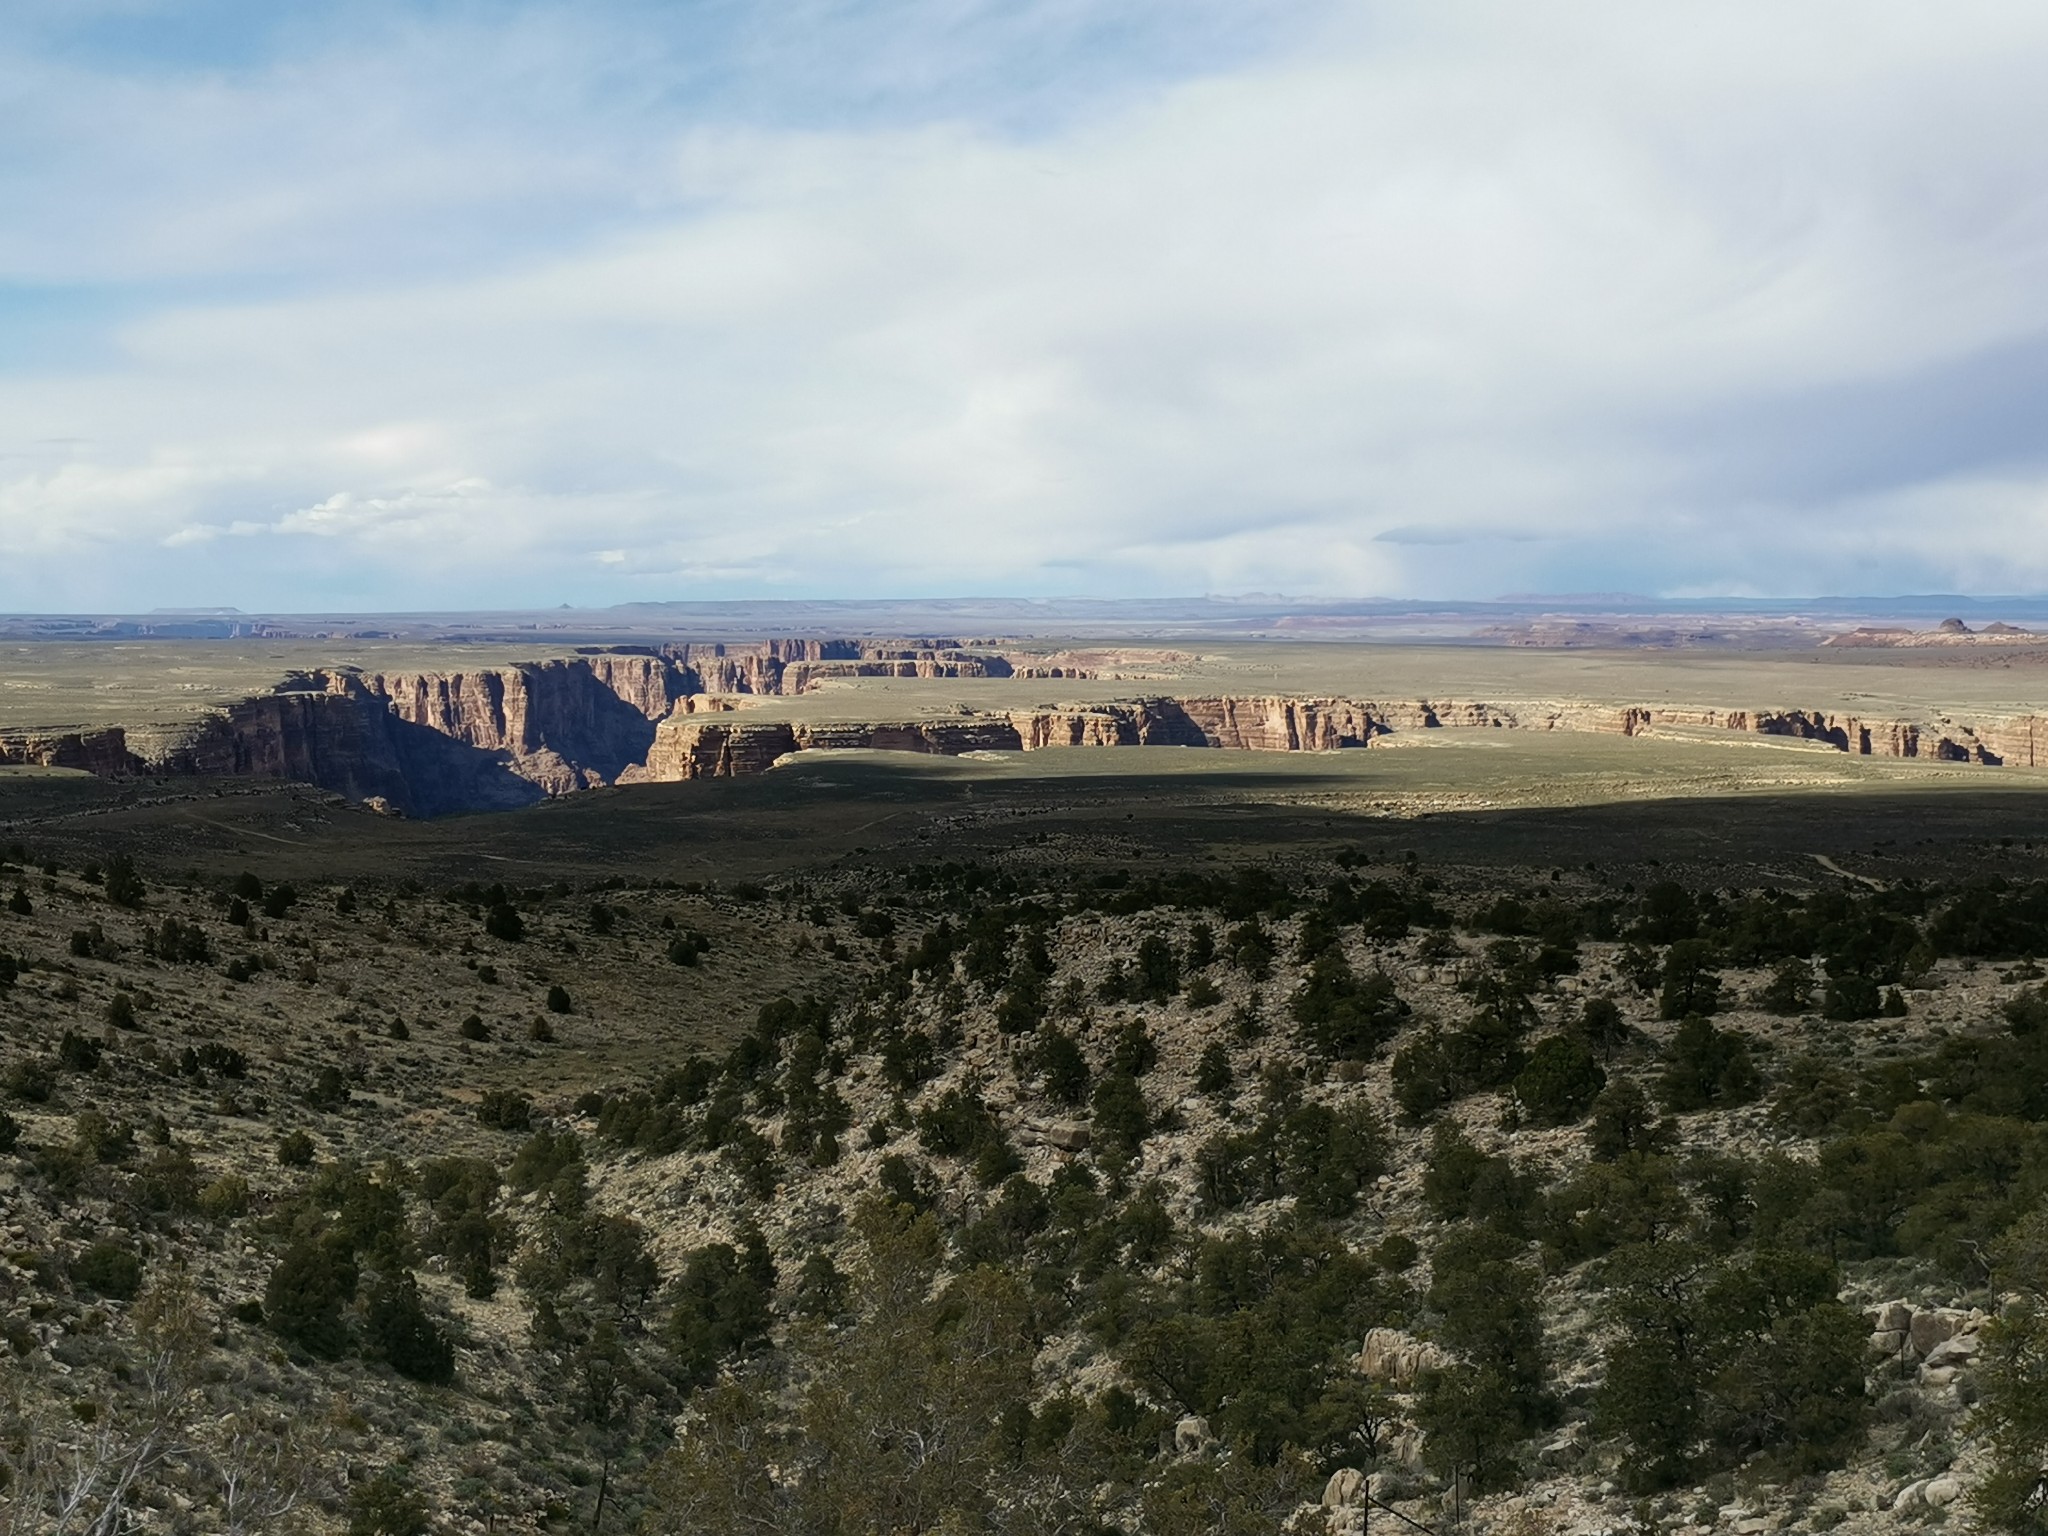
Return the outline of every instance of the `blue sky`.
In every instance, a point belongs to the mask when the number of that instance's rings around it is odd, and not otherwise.
[[[2048,11],[2015,3],[1429,4],[1271,0],[482,4],[16,1],[0,34],[0,609],[411,608],[756,596],[1145,595],[1262,590],[1332,597],[1636,590],[1668,595],[2048,591],[2048,104]]]

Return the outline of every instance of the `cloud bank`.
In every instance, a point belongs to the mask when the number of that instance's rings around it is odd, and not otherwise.
[[[293,26],[222,4],[34,9],[0,75],[23,110],[0,135],[0,585],[0,607],[421,607],[774,595],[1290,593],[1477,597],[1514,589],[1761,594],[2048,589],[2048,117],[2048,10],[1994,3],[1659,6],[1116,4],[493,8],[364,5],[343,29]]]

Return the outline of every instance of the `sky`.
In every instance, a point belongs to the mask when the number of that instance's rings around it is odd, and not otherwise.
[[[1632,592],[1666,596],[2048,592],[2048,6],[1991,0],[1571,0],[871,0],[347,0],[10,0],[0,32],[0,610],[130,612],[215,604],[267,611],[405,610],[760,597],[1292,595],[1481,598],[1509,592]]]

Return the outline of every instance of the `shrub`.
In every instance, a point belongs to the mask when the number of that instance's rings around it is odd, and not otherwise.
[[[356,1266],[348,1244],[331,1237],[318,1241],[302,1239],[285,1252],[269,1278],[264,1299],[264,1318],[273,1331],[319,1358],[338,1359],[349,1347],[350,1335],[344,1309],[353,1298],[356,1285]]]
[[[220,1177],[200,1192],[198,1199],[199,1208],[205,1215],[217,1221],[227,1221],[246,1214],[251,1206],[252,1193],[247,1179],[240,1174],[230,1173]]]
[[[1119,1029],[1112,1042],[1109,1070],[1141,1078],[1157,1064],[1159,1057],[1157,1042],[1141,1020],[1130,1020]]]
[[[59,1041],[58,1058],[60,1065],[70,1072],[93,1072],[99,1067],[102,1056],[102,1047],[98,1042],[67,1029]]]
[[[1426,1122],[1456,1097],[1458,1083],[1442,1033],[1433,1027],[1422,1032],[1394,1054],[1391,1073],[1394,1096],[1405,1118],[1415,1122]]]
[[[199,1170],[189,1152],[178,1145],[160,1146],[146,1166],[137,1173],[132,1187],[138,1203],[152,1211],[184,1213],[198,1209],[200,1199]]]
[[[97,1110],[85,1110],[74,1118],[74,1145],[83,1156],[102,1164],[116,1164],[128,1161],[134,1155],[134,1127],[125,1121],[115,1122]]]
[[[289,1167],[303,1167],[311,1164],[315,1155],[315,1146],[311,1137],[303,1130],[294,1130],[281,1137],[278,1143],[276,1155],[279,1165]]]
[[[1387,976],[1379,971],[1362,981],[1354,974],[1340,946],[1331,946],[1317,957],[1308,977],[1292,999],[1291,1008],[1306,1044],[1321,1055],[1344,1060],[1369,1060],[1390,1039],[1411,1011]]]
[[[1106,1074],[1094,1090],[1091,1103],[1094,1136],[1098,1144],[1125,1157],[1135,1156],[1151,1128],[1150,1114],[1140,1087],[1130,1073],[1118,1071]]]
[[[1654,1106],[1635,1079],[1624,1078],[1610,1084],[1595,1100],[1587,1138],[1595,1160],[1613,1161],[1631,1153],[1650,1153],[1664,1150],[1675,1138],[1675,1127],[1658,1119]]]
[[[6,1089],[14,1098],[33,1103],[45,1103],[53,1096],[56,1081],[54,1073],[46,1061],[33,1058],[21,1058],[8,1068],[5,1078]]]
[[[676,1284],[677,1301],[666,1328],[666,1339],[684,1379],[693,1386],[710,1381],[720,1360],[764,1343],[770,1319],[768,1306],[775,1282],[775,1265],[759,1232],[747,1232],[739,1249],[721,1242],[690,1251]]]
[[[1810,964],[1805,958],[1793,957],[1780,962],[1770,980],[1760,991],[1757,1000],[1759,1006],[1770,1013],[1787,1016],[1804,1013],[1812,1004],[1813,980]]]
[[[200,1046],[194,1054],[195,1066],[219,1077],[231,1079],[241,1079],[246,1075],[247,1063],[244,1052],[212,1041]]]
[[[559,1014],[568,1014],[574,1012],[571,996],[565,987],[557,983],[549,986],[545,1000],[546,1007],[549,1012]]]
[[[1228,1047],[1219,1041],[1206,1046],[1198,1062],[1195,1081],[1196,1091],[1213,1095],[1226,1094],[1232,1086],[1234,1078],[1231,1056]]]
[[[495,1129],[512,1132],[523,1132],[529,1129],[534,1106],[531,1098],[525,1094],[510,1090],[493,1089],[484,1093],[478,1107],[477,1117],[485,1125]]]
[[[116,906],[134,908],[142,905],[145,898],[145,888],[130,859],[125,855],[117,855],[109,861],[105,877],[105,889],[108,900]]]
[[[901,1154],[892,1153],[882,1158],[877,1171],[877,1185],[890,1203],[906,1207],[918,1213],[930,1210],[934,1200],[931,1182],[923,1169]]]
[[[123,1031],[134,1031],[139,1027],[132,998],[125,992],[116,992],[107,1005],[105,1012],[106,1021],[109,1026]]]
[[[1754,1101],[1761,1089],[1760,1079],[1750,1055],[1748,1039],[1738,1032],[1718,1029],[1698,1015],[1686,1018],[1672,1039],[1659,1091],[1666,1107],[1677,1113],[1715,1106],[1730,1107]]]
[[[208,964],[213,956],[211,941],[205,930],[196,924],[182,922],[174,916],[166,916],[158,926],[144,928],[143,947],[145,953],[167,964]]]
[[[351,1096],[346,1079],[338,1067],[329,1065],[321,1068],[305,1095],[307,1103],[318,1110],[331,1111],[347,1106]]]
[[[837,1268],[828,1250],[817,1248],[808,1255],[800,1271],[792,1303],[792,1311],[799,1317],[828,1318],[836,1316],[845,1309],[847,1294],[847,1279]]]
[[[1554,1036],[1539,1042],[1513,1086],[1521,1106],[1538,1125],[1561,1125],[1581,1118],[1605,1085],[1606,1075],[1585,1042],[1570,1036]]]
[[[484,926],[485,932],[492,937],[508,943],[517,943],[523,941],[525,934],[525,926],[520,913],[508,903],[502,902],[491,907],[485,919]]]
[[[562,1175],[581,1168],[583,1157],[580,1139],[571,1131],[554,1132],[542,1127],[520,1148],[507,1172],[507,1181],[517,1190],[526,1193],[552,1184]]]
[[[392,1274],[380,1274],[371,1286],[364,1310],[364,1337],[371,1351],[409,1379],[434,1384],[445,1384],[454,1378],[454,1348],[447,1337],[428,1315],[420,1299],[417,1283],[412,1273],[402,1270]]]
[[[1615,1050],[1626,1044],[1630,1033],[1629,1027],[1618,1006],[1611,997],[1601,995],[1586,999],[1578,1028],[1588,1045],[1606,1060],[1611,1060]]]
[[[395,1472],[385,1470],[350,1493],[348,1536],[428,1536],[432,1528],[430,1511],[423,1496]]]
[[[10,1114],[0,1109],[0,1155],[12,1152],[18,1144],[21,1128],[20,1123]]]
[[[553,1028],[544,1015],[536,1015],[531,1021],[528,1027],[528,1040],[538,1043],[552,1043],[556,1038]]]
[[[977,1092],[970,1088],[952,1088],[943,1093],[915,1117],[920,1144],[929,1152],[971,1159],[976,1175],[985,1183],[995,1183],[1019,1166],[1000,1126]]]
[[[1839,970],[1830,962],[1821,1008],[1824,1017],[1837,1021],[1853,1021],[1878,1016],[1883,1008],[1882,991],[1875,977],[1855,970]]]
[[[99,1295],[118,1300],[132,1300],[140,1290],[143,1265],[140,1257],[124,1245],[108,1238],[95,1243],[69,1265],[69,1273],[73,1282]]]
[[[478,1042],[488,1041],[490,1037],[490,1030],[479,1015],[471,1014],[463,1019],[458,1028],[458,1033],[463,1039]]]
[[[1667,1020],[1714,1013],[1719,1005],[1720,979],[1711,967],[1712,949],[1704,940],[1686,939],[1671,944],[1664,958],[1659,1005],[1660,1016]]]

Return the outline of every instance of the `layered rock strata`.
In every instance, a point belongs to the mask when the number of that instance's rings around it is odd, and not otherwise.
[[[420,815],[507,808],[600,785],[738,776],[764,772],[790,752],[863,748],[941,754],[1086,746],[1159,746],[1289,752],[1364,748],[1387,736],[1443,729],[1537,730],[1632,736],[1664,727],[1809,739],[1855,755],[2048,767],[2048,716],[2024,715],[1911,720],[1809,710],[1652,707],[1547,701],[1397,700],[1272,695],[1150,696],[1105,703],[932,715],[906,720],[777,718],[765,700],[811,692],[832,677],[932,678],[1089,675],[1100,658],[1010,656],[940,641],[872,642],[801,640],[606,651],[535,663],[429,672],[369,672],[340,668],[290,676],[274,690],[233,704],[189,725],[0,734],[0,762],[83,769],[100,775],[173,774],[267,777],[306,782]]]
[[[2048,719],[2034,715],[1964,722],[1945,717],[1930,724],[1803,711],[1658,708],[1544,702],[1374,701],[1272,697],[1149,698],[1121,703],[938,717],[906,722],[816,722],[673,715],[659,725],[644,767],[628,772],[628,781],[666,781],[766,771],[781,756],[796,751],[865,748],[955,755],[976,750],[1027,751],[1060,746],[1174,746],[1267,751],[1325,751],[1365,747],[1384,735],[1434,729],[1515,729],[1633,736],[1659,728],[1718,730],[1813,740],[1856,755],[2034,766],[2048,765]]]

